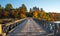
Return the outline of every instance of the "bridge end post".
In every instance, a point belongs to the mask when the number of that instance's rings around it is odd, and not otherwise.
[[[3,33],[2,24],[0,24],[0,36],[6,36],[6,33]]]
[[[4,36],[2,34],[2,24],[0,24],[0,36]]]

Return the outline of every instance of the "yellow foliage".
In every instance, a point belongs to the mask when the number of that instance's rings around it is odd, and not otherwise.
[[[38,17],[38,13],[39,12],[35,11],[34,10],[33,17],[37,18]]]
[[[25,14],[21,14],[20,18],[21,17],[22,18],[26,18],[26,15]]]

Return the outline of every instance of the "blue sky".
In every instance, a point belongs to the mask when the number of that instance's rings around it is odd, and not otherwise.
[[[47,12],[55,12],[60,13],[60,0],[0,0],[0,3],[4,8],[7,3],[11,3],[14,8],[18,8],[19,7],[23,4],[25,4],[28,10],[31,8],[32,8],[36,6],[40,8],[42,8]]]

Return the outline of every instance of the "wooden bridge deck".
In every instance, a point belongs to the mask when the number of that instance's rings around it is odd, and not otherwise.
[[[46,34],[46,31],[41,28],[32,18],[27,18],[26,20],[15,28],[14,27],[14,31],[13,29],[7,36],[40,36],[38,35],[45,36],[41,34]]]

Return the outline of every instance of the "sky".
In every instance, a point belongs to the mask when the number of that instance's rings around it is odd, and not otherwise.
[[[29,9],[35,7],[35,6],[39,8],[39,9],[42,8],[47,12],[53,12],[60,13],[60,0],[0,0],[0,4],[4,7],[7,5],[5,4],[11,3],[14,8],[18,8],[19,7],[23,4],[25,4],[25,5],[27,8],[29,12]]]

